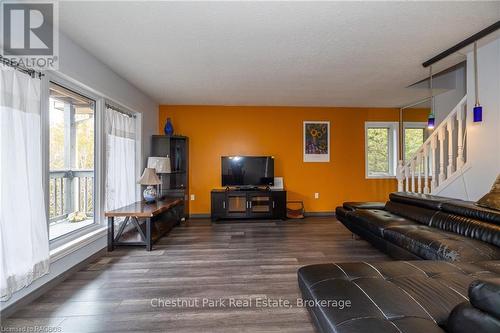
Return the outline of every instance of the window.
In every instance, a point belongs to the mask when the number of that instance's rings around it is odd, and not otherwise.
[[[94,223],[95,201],[95,125],[95,101],[80,94],[54,83],[49,82],[49,161],[48,194],[49,236],[51,241]]]
[[[397,144],[398,122],[365,122],[365,149],[366,171],[366,178],[378,178],[395,177],[397,161]]]
[[[404,122],[404,138],[403,136],[404,143],[404,158],[407,162],[416,152],[422,145],[426,139],[428,135],[426,128],[427,128],[427,124],[423,122]]]

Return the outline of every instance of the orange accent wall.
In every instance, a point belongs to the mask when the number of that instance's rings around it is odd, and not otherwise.
[[[163,127],[168,116],[172,119],[175,133],[189,136],[189,156],[190,194],[195,194],[195,200],[190,202],[190,214],[203,214],[210,213],[210,189],[221,187],[220,157],[224,155],[271,155],[275,157],[275,175],[283,177],[289,200],[303,200],[307,212],[321,212],[332,211],[344,201],[386,201],[389,193],[396,190],[397,184],[395,179],[365,179],[365,144],[364,125],[365,121],[398,121],[399,109],[367,108],[285,107],[222,106],[184,106],[162,105],[159,109],[159,133],[163,133]],[[330,121],[331,134],[330,163],[304,163],[302,151],[303,143],[303,124],[304,120]],[[315,191],[320,193],[319,199],[314,198]]]

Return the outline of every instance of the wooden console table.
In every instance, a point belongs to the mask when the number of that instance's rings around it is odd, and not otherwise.
[[[116,245],[139,245],[146,246],[146,251],[151,251],[153,243],[179,223],[183,214],[183,200],[178,198],[169,198],[149,204],[144,202],[138,202],[110,211],[104,213],[108,220],[108,251],[113,251]],[[124,217],[124,220],[120,223],[116,237],[114,230],[115,217]],[[135,227],[126,231],[125,228],[130,223]]]

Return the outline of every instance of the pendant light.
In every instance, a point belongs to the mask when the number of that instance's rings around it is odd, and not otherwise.
[[[433,89],[432,72],[432,66],[431,64],[429,71],[429,80],[430,94],[431,108],[430,112],[428,116],[427,128],[430,129],[434,129],[435,125],[434,105]]]
[[[474,59],[474,70],[475,92],[475,105],[473,109],[473,121],[476,122],[482,122],[482,106],[480,105],[479,98],[478,79],[477,48],[477,42],[475,42],[474,45],[474,53],[473,51]]]

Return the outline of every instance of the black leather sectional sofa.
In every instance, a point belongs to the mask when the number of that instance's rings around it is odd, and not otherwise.
[[[331,263],[306,266],[299,269],[298,279],[303,298],[310,301],[308,308],[320,332],[385,332],[500,332],[500,211],[477,207],[474,203],[435,196],[404,193],[392,193],[387,203],[346,203],[336,210],[337,217],[347,228],[370,242],[376,247],[401,261],[374,263]],[[333,301],[350,302],[350,307],[339,308]]]
[[[419,259],[474,262],[484,260],[500,260],[500,212],[489,209],[478,207],[473,203],[455,199],[410,193],[391,193],[390,200],[386,204],[368,203],[347,203],[336,209],[336,216],[348,229],[366,239],[378,248],[395,258],[402,259]]]

